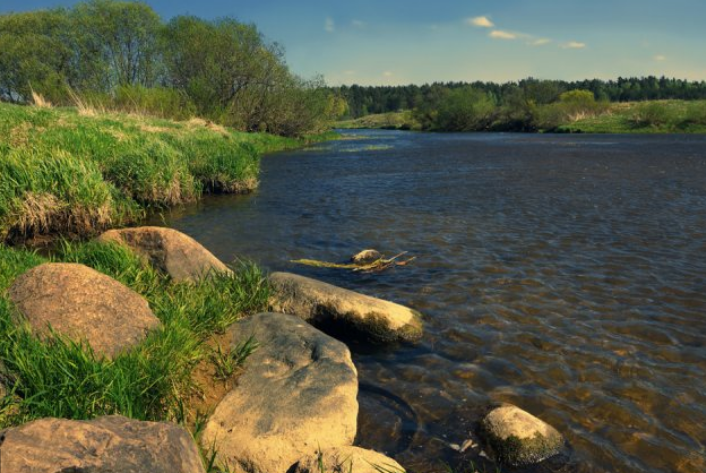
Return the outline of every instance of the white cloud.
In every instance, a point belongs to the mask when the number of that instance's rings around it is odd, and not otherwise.
[[[361,29],[365,29],[367,27],[367,23],[364,22],[360,20],[354,19],[351,21],[351,25],[355,28]]]
[[[571,41],[572,42],[564,43],[561,47],[564,49],[584,49],[588,46],[586,44],[581,42]]]
[[[485,28],[491,28],[495,26],[491,20],[485,16],[478,16],[480,17],[467,18],[466,23],[472,26],[480,27]]]
[[[326,18],[324,26],[324,30],[329,33],[333,33],[335,30],[335,23],[333,19],[329,17],[330,18]]]
[[[543,46],[548,44],[552,42],[552,40],[547,38],[539,38],[534,40],[533,40],[528,43],[531,46]]]
[[[386,71],[382,73],[383,77],[388,77],[388,78],[393,76],[394,75],[393,72],[389,71]]]
[[[510,40],[514,40],[518,38],[518,34],[506,31],[500,30],[495,30],[489,33],[489,37],[496,39]]]
[[[664,55],[660,55],[662,54],[654,56],[654,60],[660,62],[666,61],[668,58]]]

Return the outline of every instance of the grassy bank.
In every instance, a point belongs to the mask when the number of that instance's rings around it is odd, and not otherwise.
[[[607,104],[591,110],[562,110],[560,105],[554,104],[530,107],[524,114],[521,129],[514,130],[512,120],[508,120],[499,110],[496,117],[491,115],[478,122],[478,129],[466,131],[523,131],[573,133],[641,133],[645,134],[666,133],[706,133],[706,101],[666,100],[639,102]],[[423,128],[412,111],[399,112],[371,115],[355,119],[337,122],[335,126],[341,129],[388,129],[419,130]],[[430,131],[446,131],[442,129],[430,129]]]
[[[706,101],[688,101],[671,100],[669,101],[653,101],[612,104],[606,112],[596,116],[583,118],[570,123],[560,125],[555,131],[562,132],[601,133],[706,133]]]
[[[67,234],[90,235],[112,226],[118,226],[137,221],[150,209],[173,206],[196,200],[205,192],[249,192],[257,186],[260,156],[264,153],[300,146],[307,141],[264,134],[236,132],[199,119],[182,122],[154,119],[136,115],[80,113],[74,108],[60,109],[18,106],[0,103],[0,236],[0,240],[15,241],[47,234]]]
[[[4,366],[0,375],[12,385],[10,394],[0,401],[0,429],[46,416],[74,419],[89,419],[106,414],[120,414],[143,420],[169,420],[187,424],[196,436],[205,412],[198,412],[193,402],[207,386],[199,385],[193,374],[198,367],[224,360],[229,363],[229,374],[242,357],[240,353],[218,354],[208,345],[209,340],[243,315],[264,309],[268,295],[268,288],[260,271],[250,264],[237,267],[234,275],[212,278],[197,284],[176,284],[152,270],[123,246],[94,243],[64,243],[52,261],[83,263],[120,281],[145,297],[154,313],[163,322],[163,328],[152,333],[148,339],[134,350],[110,360],[99,357],[88,346],[55,336],[43,342],[33,336],[26,327],[18,324],[6,292],[16,277],[27,270],[49,260],[31,252],[0,245],[0,361]],[[218,373],[224,370],[216,366],[211,371]],[[211,379],[210,384],[224,382]]]
[[[374,114],[354,119],[340,121],[335,123],[334,127],[340,129],[387,129],[410,130],[419,130],[421,125],[413,118],[411,110],[410,111],[394,112],[379,114]]]

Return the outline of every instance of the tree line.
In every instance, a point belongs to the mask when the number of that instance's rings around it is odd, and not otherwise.
[[[278,44],[267,41],[255,25],[242,23],[232,18],[209,20],[187,15],[165,21],[146,3],[110,0],[90,0],[71,7],[0,15],[0,100],[28,104],[34,91],[56,105],[72,105],[78,102],[100,107],[138,110],[167,118],[181,119],[197,115],[244,131],[263,131],[288,136],[295,136],[324,130],[330,119],[342,112],[344,105],[325,85],[322,78],[304,79],[292,73],[285,62],[284,49]]]
[[[690,81],[671,78],[650,76],[639,78],[620,78],[608,81],[596,79],[569,82],[553,80],[541,80],[530,78],[515,82],[500,83],[488,82],[454,82],[399,86],[362,86],[356,85],[336,87],[331,90],[340,95],[347,101],[349,117],[356,118],[370,114],[384,113],[425,108],[435,105],[442,97],[459,89],[464,90],[472,89],[481,92],[499,107],[508,107],[522,102],[543,105],[557,102],[562,93],[577,90],[584,90],[592,92],[596,102],[627,102],[670,99],[693,100],[706,100],[706,81]]]

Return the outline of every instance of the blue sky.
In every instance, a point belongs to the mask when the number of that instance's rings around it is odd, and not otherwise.
[[[282,43],[286,49],[288,62],[294,71],[306,76],[322,73],[329,84],[401,84],[440,81],[515,80],[530,76],[550,79],[615,78],[619,76],[663,75],[706,81],[706,0],[441,0],[429,1],[407,0],[147,0],[164,18],[187,13],[207,18],[234,16],[242,21],[255,23],[269,40]],[[0,0],[0,12],[28,10],[77,3],[70,0]]]

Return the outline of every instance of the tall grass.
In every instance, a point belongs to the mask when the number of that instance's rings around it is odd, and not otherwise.
[[[303,141],[266,135],[235,132],[202,120],[175,122],[131,114],[95,113],[85,116],[75,109],[57,109],[19,106],[0,103],[0,236],[0,240],[17,240],[43,234],[71,233],[91,235],[111,226],[123,225],[140,219],[148,209],[173,206],[195,201],[205,192],[246,192],[256,188],[259,172],[259,160],[262,153],[301,145]],[[92,105],[84,104],[86,109],[94,110]]]
[[[106,414],[120,414],[143,420],[182,420],[186,400],[195,388],[191,375],[194,368],[212,353],[204,342],[215,333],[223,330],[244,314],[265,309],[268,289],[261,271],[251,264],[239,264],[232,276],[216,276],[198,283],[175,284],[150,268],[123,246],[94,243],[78,244],[63,242],[54,260],[86,264],[122,282],[144,296],[157,317],[163,322],[163,328],[152,333],[144,343],[112,360],[99,356],[87,345],[73,342],[55,333],[43,342],[33,336],[26,325],[20,324],[4,292],[18,274],[47,260],[29,252],[0,246],[0,361],[11,378],[12,394],[0,407],[0,427],[48,416],[76,419],[87,419]]]

